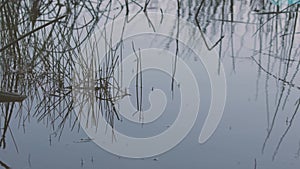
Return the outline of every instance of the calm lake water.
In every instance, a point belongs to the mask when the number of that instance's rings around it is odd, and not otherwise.
[[[298,114],[300,110],[300,51],[299,4],[276,6],[267,0],[253,1],[222,0],[197,2],[192,0],[172,1],[155,0],[143,1],[68,1],[4,1],[0,2],[0,68],[0,91],[9,92],[8,96],[1,93],[0,134],[0,165],[4,168],[20,169],[31,168],[35,169],[46,168],[105,168],[109,169],[126,168],[250,168],[265,169],[300,168],[300,118]],[[180,136],[183,140],[169,150],[150,157],[132,158],[115,154],[102,148],[96,140],[98,133],[89,132],[86,126],[101,127],[110,141],[117,142],[120,137],[119,133],[136,138],[160,137],[160,133],[167,132],[177,123],[183,107],[191,107],[199,105],[198,116],[190,121],[182,121],[175,133],[183,133],[184,126],[192,126],[191,130],[185,135]],[[210,100],[223,98],[215,87],[226,89],[226,100],[223,115],[215,130],[205,143],[201,144],[198,141],[210,109],[218,107]],[[7,102],[12,92],[28,96],[21,102]],[[145,111],[154,112],[158,116],[147,124],[148,117]],[[217,58],[213,65],[208,66],[204,59],[208,56]],[[213,78],[219,79],[224,71],[227,84],[222,81],[212,82]],[[153,149],[161,143],[152,142],[147,150]],[[166,143],[174,144],[175,140],[169,139]],[[197,84],[197,90],[193,89],[193,81]],[[102,124],[100,118],[106,120],[108,124]],[[161,64],[166,70],[156,69]],[[122,152],[129,153],[125,146]],[[191,76],[194,81],[185,80]],[[141,148],[141,154],[148,154]]]

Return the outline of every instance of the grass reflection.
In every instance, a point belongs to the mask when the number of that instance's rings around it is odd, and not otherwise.
[[[122,72],[117,71],[118,68],[122,69],[123,36],[117,45],[107,43],[107,51],[99,51],[94,40],[94,30],[107,23],[119,17],[143,12],[147,16],[147,12],[160,11],[162,18],[169,8],[165,9],[159,4],[167,4],[166,6],[173,2],[162,2],[153,0],[139,1],[134,0],[74,1],[69,0],[59,1],[17,1],[1,0],[0,5],[0,101],[1,111],[0,123],[1,127],[1,134],[0,147],[6,148],[6,135],[14,136],[9,126],[11,120],[14,116],[19,119],[19,127],[23,126],[33,117],[39,121],[44,121],[49,128],[60,138],[66,125],[73,129],[78,125],[78,118],[73,112],[74,107],[81,109],[91,100],[96,100],[98,111],[90,111],[96,122],[100,112],[104,116],[111,126],[114,126],[114,119],[120,119],[115,101],[127,95],[126,91],[122,91],[119,87],[122,81],[114,78],[115,73],[121,78]],[[195,23],[201,34],[205,34],[214,42],[214,46],[209,46],[204,39],[207,48],[218,50],[220,60],[230,60],[233,73],[238,72],[238,62],[243,59],[254,63],[253,71],[257,72],[256,93],[257,98],[262,91],[265,95],[266,115],[266,137],[263,144],[262,151],[263,153],[273,135],[276,125],[282,125],[277,122],[279,115],[283,113],[287,107],[293,107],[294,111],[288,113],[287,125],[274,150],[273,160],[279,151],[283,141],[292,126],[295,117],[299,111],[299,100],[289,100],[290,96],[300,92],[299,77],[300,62],[299,53],[299,3],[280,7],[270,3],[266,0],[241,2],[232,0],[228,1],[223,0],[215,1],[181,1],[177,0],[173,14]],[[75,86],[72,82],[73,76],[95,78],[92,98],[87,95],[81,97],[81,105],[74,102],[74,89],[79,90],[82,85]],[[85,60],[83,50],[86,44],[95,49],[88,54],[98,55],[106,52],[105,63],[100,65],[94,65]],[[142,74],[137,74],[136,85],[136,98],[138,110],[142,109],[142,82]],[[136,50],[137,64],[137,69],[141,68],[141,60],[140,51]],[[173,72],[175,76],[178,50],[178,41],[174,61]],[[180,34],[179,25],[174,25],[174,32],[178,38]],[[251,50],[251,55],[243,56],[245,48]],[[273,96],[270,86],[276,86],[276,92]],[[11,98],[24,102],[18,103],[6,96],[8,91]],[[148,17],[147,17],[150,26],[155,33],[155,28]],[[75,72],[78,65],[83,72]],[[125,19],[128,23],[135,17]],[[13,138],[13,143],[17,150],[17,145]],[[263,82],[264,88],[258,88]],[[16,92],[20,95],[10,95]],[[122,26],[127,27],[125,22]],[[84,78],[79,81],[84,82]]]

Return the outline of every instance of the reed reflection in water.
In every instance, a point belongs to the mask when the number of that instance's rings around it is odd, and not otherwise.
[[[256,74],[256,79],[250,83],[256,87],[255,98],[260,101],[264,100],[265,108],[253,108],[253,111],[265,112],[261,116],[265,121],[266,127],[258,129],[265,131],[265,138],[261,140],[261,152],[269,155],[274,161],[281,152],[285,153],[285,140],[295,140],[299,143],[299,136],[294,130],[298,125],[297,120],[300,100],[299,96],[300,84],[299,69],[300,65],[299,44],[299,4],[294,4],[283,6],[276,6],[267,0],[251,1],[220,0],[216,1],[161,1],[155,0],[137,1],[133,0],[93,1],[17,1],[2,0],[0,4],[0,74],[1,92],[17,93],[22,96],[28,97],[21,102],[12,102],[1,95],[0,101],[5,100],[5,103],[1,103],[0,132],[1,136],[0,147],[9,151],[20,151],[20,146],[10,125],[17,125],[20,130],[25,130],[32,120],[36,120],[51,129],[50,138],[54,136],[60,139],[66,127],[72,130],[80,128],[78,117],[73,111],[74,107],[82,107],[90,102],[86,97],[80,98],[83,100],[82,105],[75,105],[73,91],[75,87],[71,79],[77,75],[88,77],[90,71],[76,72],[76,67],[81,66],[85,68],[92,67],[88,61],[80,58],[85,45],[95,46],[98,44],[93,43],[94,33],[99,27],[119,17],[129,16],[141,13],[154,12],[160,12],[163,18],[165,13],[173,14],[194,23],[202,33],[207,36],[207,41],[212,41],[214,45],[206,47],[218,50],[220,62],[224,63],[229,74],[237,75],[241,72],[244,65],[249,66],[251,75]],[[105,63],[95,67],[92,75],[95,80],[94,93],[96,102],[99,107],[98,112],[92,112],[95,119],[102,113],[111,126],[115,126],[115,120],[120,119],[116,101],[125,97],[135,97],[137,108],[141,110],[144,103],[142,95],[145,89],[141,89],[144,78],[143,74],[137,74],[135,95],[129,95],[126,91],[120,90],[121,78],[115,79],[115,76],[122,77],[122,63],[124,48],[123,37],[120,37],[120,42],[116,45],[107,43],[106,59]],[[179,41],[169,40],[168,44],[170,49],[178,50]],[[139,59],[139,52],[136,43],[132,43],[130,50],[134,49]],[[180,37],[178,26],[174,23],[173,33]],[[180,57],[178,53],[174,59],[174,75],[176,72],[176,58]],[[257,156],[255,163],[258,169],[261,162]],[[170,89],[175,88],[171,79],[165,83],[172,84]],[[0,163],[5,168],[10,168],[4,162]],[[293,153],[299,153],[297,144]],[[94,46],[94,53],[100,52]],[[246,74],[243,80],[249,79]],[[129,17],[128,22],[135,17]],[[9,137],[10,142],[5,141]],[[217,70],[220,65],[216,65]]]

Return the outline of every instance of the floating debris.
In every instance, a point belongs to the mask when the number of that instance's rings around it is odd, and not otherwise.
[[[15,93],[8,92],[4,92],[0,91],[0,102],[21,102],[25,99],[28,97],[24,95],[20,95]]]

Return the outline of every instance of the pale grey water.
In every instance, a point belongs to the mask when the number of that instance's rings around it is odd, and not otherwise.
[[[262,8],[262,4],[258,3],[254,5],[247,1],[233,1],[228,2],[222,1],[207,1],[206,5],[199,18],[208,39],[214,44],[220,37],[222,33],[225,37],[215,49],[219,54],[225,70],[227,81],[227,98],[223,117],[216,131],[210,139],[204,144],[198,144],[198,138],[209,108],[210,100],[210,85],[207,73],[200,60],[197,60],[195,54],[189,51],[188,56],[181,56],[188,64],[197,78],[201,95],[200,110],[196,122],[191,131],[183,141],[171,150],[155,157],[140,159],[134,159],[119,157],[104,150],[91,141],[84,142],[88,137],[81,129],[77,132],[78,124],[72,131],[68,119],[59,139],[59,131],[56,135],[49,123],[53,117],[48,116],[38,121],[39,116],[34,114],[38,101],[34,98],[38,95],[33,95],[22,103],[22,111],[18,111],[19,103],[16,103],[9,125],[17,145],[17,151],[9,130],[6,134],[6,148],[0,150],[0,160],[12,168],[50,168],[160,168],[260,168],[264,169],[275,168],[300,168],[300,146],[299,123],[300,117],[296,114],[290,129],[284,139],[273,161],[272,159],[277,145],[287,128],[297,106],[296,102],[299,98],[300,90],[296,87],[291,87],[289,92],[289,86],[269,75],[254,62],[252,56],[274,75],[284,78],[287,62],[282,60],[287,59],[292,38],[294,40],[291,57],[294,61],[290,64],[288,78],[290,80],[295,73],[293,84],[300,87],[300,79],[297,64],[299,64],[299,17],[296,19],[296,12],[280,15],[280,18],[272,19],[256,36],[252,36],[258,28],[257,24],[265,22],[270,15],[257,15],[254,10]],[[155,135],[167,129],[170,124],[175,120],[180,102],[180,88],[176,84],[172,100],[171,83],[171,77],[158,71],[150,71],[143,72],[143,108],[147,109],[149,105],[147,99],[152,87],[163,89],[168,99],[167,109],[160,118],[152,123],[143,125],[130,122],[126,120],[120,121],[115,121],[116,130],[131,136],[142,137]],[[137,48],[158,47],[173,51],[177,48],[174,40],[168,45],[169,38],[161,36],[154,36],[150,34],[132,37],[124,40],[124,57],[132,51],[131,44],[133,40]],[[159,11],[160,7],[164,13],[177,15],[177,6],[176,1],[159,1],[152,0],[148,11]],[[199,3],[187,0],[181,2],[180,11],[182,18],[192,22]],[[263,153],[262,148],[274,115],[280,96],[281,88],[285,88],[274,126]],[[292,32],[285,32],[293,29],[293,24],[287,22],[296,20],[296,33],[294,37],[282,35]],[[135,81],[132,81],[129,91],[132,95],[131,100],[135,104]],[[1,128],[5,117],[5,103],[0,103],[2,107],[1,122]],[[264,0],[265,9],[273,10],[277,8]],[[30,117],[30,121],[26,119],[23,126],[18,124],[26,117]],[[231,20],[231,8],[234,11],[232,20],[240,22],[226,22]],[[59,127],[60,119],[54,122],[55,129]],[[288,94],[286,105],[282,109],[282,103]],[[137,6],[132,4],[132,12],[136,11]],[[274,29],[276,24],[280,25],[277,33]],[[292,9],[299,12],[299,6]],[[0,74],[2,82],[4,72]],[[180,49],[184,44],[179,44]],[[43,92],[40,88],[39,92]]]

